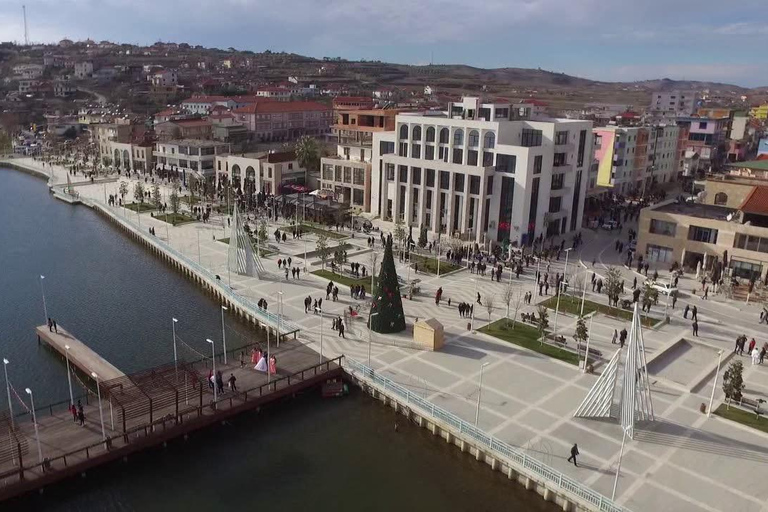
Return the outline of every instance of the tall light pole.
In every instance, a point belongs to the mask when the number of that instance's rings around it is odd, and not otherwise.
[[[199,227],[197,230],[196,228],[197,238],[198,260],[198,263],[201,264],[201,259],[200,242],[200,238]]]
[[[572,246],[571,248],[565,249],[566,256],[564,269],[563,280],[565,280],[567,275],[568,261],[569,256],[569,252],[574,248]]]
[[[67,371],[69,393],[70,397],[70,405],[74,405],[74,401],[73,394],[71,378],[70,364],[69,362],[68,353],[70,349],[70,345],[65,345],[65,355]]]
[[[176,318],[172,318],[172,326],[173,344],[173,348],[174,362],[175,370],[177,370],[177,344],[176,337],[175,326],[178,321]]]
[[[474,282],[474,298],[477,299],[477,279],[473,277],[472,281]],[[474,308],[472,305],[471,312],[472,310],[471,319],[471,330],[474,330],[474,316],[475,318],[474,312]]]
[[[585,361],[583,371],[583,373],[586,373],[587,369],[589,353],[589,348],[591,337],[591,332],[592,322],[594,317],[594,313],[590,318],[590,324],[589,324],[587,340],[585,350]]]
[[[613,501],[615,498],[622,460],[626,437],[626,429],[623,429],[622,443],[621,445],[618,463],[614,482],[611,499]]]
[[[39,462],[41,464],[43,463],[43,459],[42,450],[40,442],[38,424],[36,420],[36,415],[33,394],[30,388],[26,388],[25,391],[30,396],[32,416],[34,426]]]
[[[320,309],[319,314],[320,312],[320,361],[322,364],[323,358],[323,314],[321,308],[318,309]]]
[[[369,326],[369,333],[368,356],[368,368],[372,368],[371,365],[371,357],[372,335],[372,327],[373,317],[374,317],[380,314],[378,312],[374,312],[370,314],[369,323],[368,328]]]
[[[103,415],[103,409],[101,399],[99,377],[95,372],[91,372],[91,376],[95,379],[97,387],[97,395],[99,403],[99,413],[103,440],[106,441],[106,436]]]
[[[586,284],[586,273],[583,282],[583,286],[581,303],[580,312],[580,316],[583,316],[583,312],[585,303],[585,297],[587,285]]]
[[[562,287],[564,283],[564,281],[557,286],[557,292],[556,311],[555,315],[554,324],[553,335],[555,335],[556,337],[558,318],[559,310],[560,296],[562,291]]]
[[[437,268],[437,276],[439,279],[440,275],[440,255],[441,257],[439,246],[439,237],[435,245],[436,250]]]
[[[707,412],[707,416],[710,417],[713,404],[713,401],[718,379],[721,362],[722,355],[724,350],[720,350],[718,353],[718,362],[717,366],[711,394],[710,398],[709,405]]]
[[[281,336],[281,327],[282,307],[283,291],[278,291],[278,309],[277,328],[278,326],[277,333],[277,347],[279,347],[280,340]]]
[[[11,398],[10,389],[10,383],[8,378],[7,367],[8,363],[9,365],[9,360],[3,357],[3,362],[4,374],[6,386],[7,396],[9,411],[9,415],[12,428],[14,425],[14,418]]]
[[[224,355],[224,364],[227,364],[227,351],[226,344],[225,323],[224,312],[228,310],[227,306],[221,305],[221,317],[222,335]]]
[[[375,253],[375,247],[371,253],[371,288],[370,293],[373,297],[375,282],[374,283],[375,270],[378,257],[378,253]]]
[[[44,275],[40,275],[40,280],[44,310],[45,318],[45,322],[47,323],[49,317],[47,311],[47,306],[45,297],[44,282],[45,277]]]
[[[212,373],[214,381],[213,383],[214,395],[214,407],[216,407],[217,401],[217,386],[218,384],[216,376],[215,355],[215,346],[213,340],[209,339],[206,339],[207,342],[211,344],[212,354]]]
[[[479,378],[479,382],[478,395],[476,407],[475,425],[477,426],[479,418],[481,399],[483,375],[484,368],[490,364],[489,362],[486,362],[481,365],[481,368]]]

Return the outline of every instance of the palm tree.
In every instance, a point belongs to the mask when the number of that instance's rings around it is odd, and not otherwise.
[[[319,170],[320,156],[320,148],[316,139],[310,136],[305,135],[298,140],[294,146],[294,151],[299,165],[309,171],[315,171]]]

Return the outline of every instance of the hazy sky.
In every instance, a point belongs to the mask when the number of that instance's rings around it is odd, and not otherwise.
[[[768,0],[491,0],[51,0],[0,0],[0,41],[23,40],[21,2],[26,1],[31,41],[48,42],[65,38],[140,43],[152,43],[159,40],[247,50],[281,50],[319,57],[336,56],[416,64],[429,63],[463,63],[484,67],[537,67],[595,79],[615,81],[662,78],[722,81],[747,86],[768,85]]]

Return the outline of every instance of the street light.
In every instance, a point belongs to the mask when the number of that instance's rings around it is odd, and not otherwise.
[[[320,361],[322,364],[323,358],[323,314],[321,308],[318,309],[320,309],[319,314],[320,312]]]
[[[70,398],[70,405],[74,405],[73,393],[72,389],[71,376],[70,365],[68,355],[70,349],[70,345],[65,345],[65,355],[67,371],[68,383]]]
[[[215,346],[213,340],[209,339],[206,339],[207,342],[211,344],[212,352],[212,373],[214,381],[213,380],[214,398],[214,407],[216,407],[217,399],[217,384],[218,384],[216,376],[215,357]]]
[[[103,415],[103,411],[101,399],[99,377],[95,372],[91,372],[91,376],[95,379],[97,387],[97,395],[99,403],[99,413],[103,440],[106,441],[106,436]]]
[[[36,420],[36,416],[34,403],[33,394],[30,388],[26,388],[25,391],[30,396],[32,417],[34,427],[38,453],[39,463],[42,464],[43,462],[43,458],[41,446],[39,436],[38,424]]]
[[[483,369],[491,363],[486,362],[481,365],[481,368],[479,378],[479,385],[477,402],[476,407],[475,425],[477,426],[479,418],[480,407],[481,401],[482,386],[483,378]]]
[[[45,296],[44,283],[45,276],[44,275],[40,275],[40,280],[44,310],[45,318],[45,322],[47,322],[49,317],[47,312],[47,308]]]
[[[281,328],[282,306],[283,292],[279,290],[278,295],[278,310],[277,317],[278,315],[277,322],[277,347],[279,347],[280,340],[281,336]]]
[[[222,335],[224,355],[224,364],[227,364],[227,356],[226,339],[225,328],[224,313],[229,308],[223,305],[221,307],[221,315]]]
[[[714,396],[717,384],[723,351],[724,350],[719,350],[718,355],[718,362],[717,366],[711,394],[710,398],[709,405],[707,412],[707,416],[710,417],[713,403]]]
[[[176,337],[175,326],[178,321],[176,318],[172,318],[172,323],[173,343],[173,347],[174,361],[175,371],[177,368],[177,348]]]
[[[474,330],[474,308],[472,305],[471,312],[472,310],[471,319],[471,330]],[[474,294],[475,300],[477,297],[477,279],[473,278],[472,280],[474,283]]]
[[[14,418],[12,405],[10,391],[10,385],[7,372],[7,366],[9,363],[9,359],[3,358],[4,367],[4,372],[6,387],[8,404],[9,408],[9,415],[12,428],[14,425]]]
[[[564,251],[566,254],[565,264],[564,271],[563,280],[565,280],[567,275],[568,261],[569,256],[569,252],[574,248],[572,247],[570,248],[564,250]]]
[[[372,335],[372,329],[373,317],[379,315],[379,312],[374,312],[370,314],[369,323],[369,333],[368,356],[368,368],[371,368],[371,357]]]

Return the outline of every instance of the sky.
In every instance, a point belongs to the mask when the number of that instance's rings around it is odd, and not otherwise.
[[[485,68],[506,67],[540,68],[598,80],[627,81],[663,78],[725,82],[749,87],[768,86],[768,0],[757,0],[499,0],[242,0],[0,0],[0,41],[24,41],[21,2],[26,2],[31,42],[54,42],[63,38],[148,44],[158,41],[184,42],[225,49],[286,51],[316,57],[327,56],[415,64],[466,64]]]

